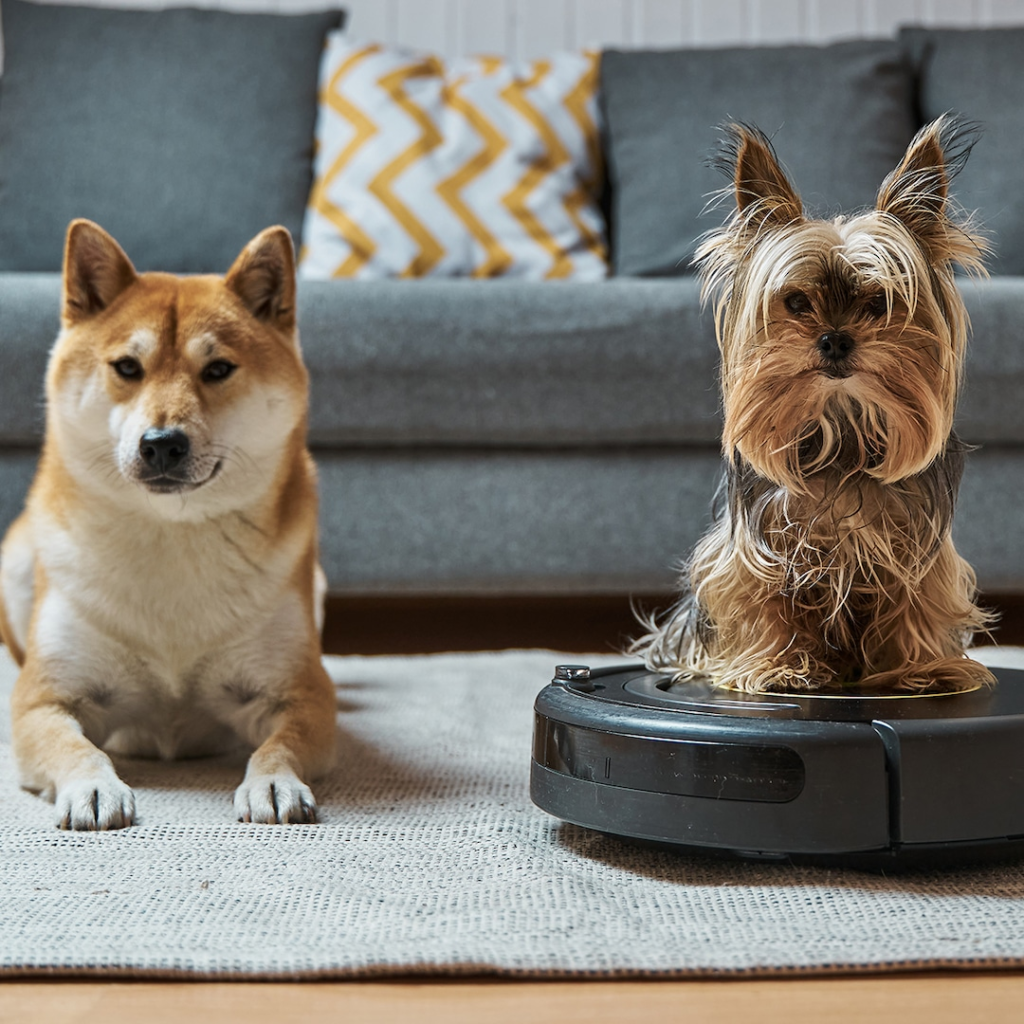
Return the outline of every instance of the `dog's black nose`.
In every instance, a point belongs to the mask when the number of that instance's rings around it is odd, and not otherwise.
[[[818,339],[817,348],[822,357],[831,362],[838,362],[850,355],[854,347],[854,341],[851,336],[843,332],[830,332],[823,333]]]
[[[188,436],[181,429],[149,429],[140,438],[139,452],[144,462],[158,473],[163,474],[177,467],[189,455],[190,445]]]

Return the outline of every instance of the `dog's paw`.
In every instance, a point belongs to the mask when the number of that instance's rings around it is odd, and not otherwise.
[[[63,787],[56,793],[57,826],[62,829],[97,831],[111,830],[131,826],[135,819],[135,803],[133,790],[115,776],[74,780]]]
[[[259,775],[246,778],[236,791],[234,799],[234,807],[239,821],[250,823],[277,824],[298,823],[317,823],[316,803],[311,790],[294,775],[286,773]]]

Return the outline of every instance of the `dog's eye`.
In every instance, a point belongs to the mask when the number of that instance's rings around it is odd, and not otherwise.
[[[881,317],[886,315],[888,311],[888,303],[884,293],[878,293],[867,299],[865,303],[865,309],[868,315],[875,318]]]
[[[202,378],[204,382],[218,382],[227,379],[235,370],[236,366],[225,360],[215,360],[206,366],[202,372]]]
[[[794,292],[785,298],[784,303],[788,311],[795,315],[800,315],[811,312],[812,305],[810,300],[806,294],[802,292]]]
[[[126,357],[115,361],[110,364],[117,375],[123,379],[128,380],[140,379],[143,373],[141,365],[138,360],[130,357]]]

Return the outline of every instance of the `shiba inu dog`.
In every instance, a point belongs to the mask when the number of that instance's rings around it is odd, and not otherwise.
[[[13,523],[0,550],[0,634],[22,668],[12,697],[12,735],[22,785],[54,800],[61,828],[99,830],[130,826],[136,817],[133,792],[118,776],[107,752],[168,758],[216,753],[242,740],[255,748],[233,802],[239,821],[268,823],[315,822],[316,804],[307,782],[330,767],[335,739],[335,696],[321,661],[319,634],[324,583],[317,561],[315,470],[306,446],[308,380],[296,332],[294,255],[289,234],[281,226],[266,229],[243,250],[225,277],[138,273],[116,242],[94,223],[78,219],[67,230],[60,334],[51,353],[46,380],[47,416],[44,448],[24,513]]]

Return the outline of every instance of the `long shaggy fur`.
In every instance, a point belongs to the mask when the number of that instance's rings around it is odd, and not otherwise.
[[[982,274],[986,242],[951,206],[948,184],[974,142],[971,128],[947,116],[922,129],[880,189],[874,210],[825,222],[808,219],[766,136],[749,126],[728,125],[722,163],[731,173],[735,210],[724,226],[706,236],[696,255],[706,301],[713,301],[721,361],[726,472],[712,527],[689,559],[681,602],[632,646],[651,666],[749,691],[776,690],[969,688],[992,680],[989,671],[963,654],[973,635],[987,626],[987,615],[976,606],[974,573],[953,547],[950,531],[964,450],[952,429],[968,334],[967,314],[954,279],[954,266]],[[842,355],[824,355],[841,341]]]

